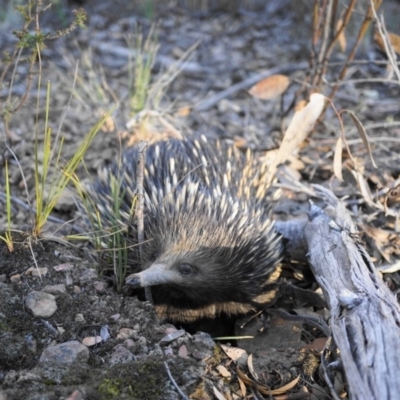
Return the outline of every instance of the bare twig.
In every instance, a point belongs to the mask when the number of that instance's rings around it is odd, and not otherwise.
[[[347,58],[346,63],[342,69],[339,75],[338,81],[343,80],[345,76],[348,69],[349,63],[354,59],[357,49],[359,45],[363,39],[371,23],[373,14],[372,10],[378,9],[383,1],[381,0],[371,0],[371,4],[367,11],[367,12],[360,28],[355,42]],[[334,97],[340,85],[336,85],[331,91],[328,97],[331,99]]]
[[[184,400],[189,400],[189,399],[182,391],[177,384],[172,375],[167,362],[165,361],[164,363],[168,376],[171,381],[173,385],[176,389],[182,398]]]
[[[384,23],[383,14],[379,19],[374,6],[373,0],[370,0],[372,12],[376,22],[376,26],[382,39],[385,50],[387,56],[391,66],[399,82],[400,82],[400,71],[397,62],[397,56],[389,37],[389,36]]]

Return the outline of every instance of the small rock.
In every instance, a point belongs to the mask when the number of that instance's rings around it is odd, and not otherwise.
[[[64,284],[59,284],[55,285],[48,285],[43,288],[42,291],[48,293],[55,295],[61,295],[66,293],[66,288]]]
[[[10,280],[12,283],[16,283],[20,282],[21,276],[20,274],[14,274],[16,275],[12,275],[10,278]]]
[[[165,334],[169,334],[174,332],[178,330],[176,327],[171,324],[164,324],[163,326],[165,329]]]
[[[164,351],[164,354],[167,356],[172,356],[173,354],[173,349],[170,347],[166,347]]]
[[[171,342],[184,335],[187,332],[183,329],[179,329],[181,330],[172,331],[174,332],[169,333],[160,340],[160,344],[170,343]]]
[[[208,351],[204,351],[194,350],[192,353],[192,357],[198,360],[202,360],[211,356],[212,356],[212,352]]]
[[[87,362],[89,358],[89,351],[87,347],[77,341],[70,341],[46,348],[43,352],[38,363],[42,365],[51,364],[55,364],[70,365],[77,362],[81,363],[83,362]]]
[[[100,335],[103,341],[107,341],[111,337],[108,325],[103,325],[100,330]]]
[[[138,341],[140,345],[145,346],[146,346],[147,342],[147,338],[144,336],[142,336],[138,338]]]
[[[159,344],[155,344],[152,350],[148,352],[148,354],[154,356],[158,357],[162,357],[164,353],[160,345]]]
[[[4,283],[5,281],[6,283],[6,274],[0,274],[0,282]]]
[[[133,353],[132,353],[122,345],[117,345],[114,349],[114,351],[110,359],[110,364],[114,365],[117,364],[123,364],[131,362],[136,360],[136,358]]]
[[[209,334],[204,332],[198,332],[194,335],[193,336],[193,342],[196,343],[204,345],[206,348],[213,349],[215,346],[215,342],[214,342]]]
[[[85,320],[84,315],[80,313],[77,313],[75,316],[75,322],[84,322]]]
[[[39,317],[46,318],[50,317],[54,314],[57,309],[55,298],[52,294],[37,291],[33,291],[28,294],[26,301],[26,307],[32,312],[35,317]]]
[[[66,400],[84,400],[84,396],[83,395],[79,390],[75,390],[70,396],[68,396]]]
[[[71,274],[67,273],[65,278],[65,282],[66,286],[72,286],[73,282],[73,278],[72,278]]]
[[[42,378],[37,374],[30,371],[22,371],[18,372],[18,380],[17,380],[19,383],[24,382],[26,383],[31,382],[40,382]]]
[[[73,269],[73,264],[69,263],[64,263],[53,267],[54,270],[59,272],[60,271],[68,271]]]
[[[104,293],[105,289],[105,282],[101,281],[95,281],[94,283],[94,287],[97,293]]]
[[[25,271],[25,275],[28,276],[32,276],[39,277],[47,275],[48,271],[48,268],[45,267],[41,268],[34,267],[30,267]]]
[[[103,341],[102,340],[101,336],[88,336],[90,337],[86,337],[82,340],[82,344],[83,344],[88,347],[94,346],[99,344]]]
[[[130,338],[138,339],[138,335],[136,330],[129,328],[121,328],[118,333],[117,335],[117,339],[121,339],[124,340]]]
[[[82,290],[81,289],[79,286],[75,285],[74,286],[73,288],[74,294],[80,294]]]
[[[179,348],[178,353],[178,355],[183,358],[187,358],[188,356],[188,351],[186,346],[184,345],[183,345]]]
[[[58,325],[57,330],[58,334],[61,335],[65,333],[65,329],[63,327],[59,326]]]
[[[123,343],[124,346],[129,349],[130,348],[134,347],[135,345],[135,341],[134,343],[133,339],[129,338],[130,339],[126,339]]]
[[[86,283],[93,280],[98,279],[98,273],[94,268],[90,268],[86,270],[81,274],[80,278],[79,278],[81,283]]]

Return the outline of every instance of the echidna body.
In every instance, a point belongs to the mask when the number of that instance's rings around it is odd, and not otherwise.
[[[97,181],[88,190],[100,216],[102,227],[115,225],[113,209],[112,182],[120,182],[120,193],[125,193],[120,206],[119,223],[124,231],[130,232],[130,266],[135,274],[130,277],[130,283],[142,286],[154,286],[152,292],[156,309],[161,316],[173,321],[190,322],[199,318],[216,316],[221,313],[230,314],[242,314],[256,308],[268,299],[274,270],[281,257],[282,248],[280,236],[273,231],[268,203],[268,186],[265,179],[266,167],[249,152],[245,154],[223,141],[207,139],[202,136],[193,139],[161,141],[149,146],[145,155],[144,180],[144,238],[142,259],[139,252],[137,236],[136,220],[130,217],[133,199],[136,195],[137,164],[139,156],[138,149],[134,147],[124,152],[120,163],[116,163],[101,172]]]

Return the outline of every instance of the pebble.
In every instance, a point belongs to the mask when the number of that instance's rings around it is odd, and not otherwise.
[[[178,355],[183,358],[187,358],[188,356],[188,351],[186,346],[184,345],[183,345],[179,348],[178,353]]]
[[[125,339],[132,338],[137,340],[138,339],[138,335],[136,330],[129,328],[121,328],[118,333],[117,335],[117,339]]]
[[[111,355],[110,362],[111,365],[122,364],[124,364],[132,362],[136,360],[136,359],[135,355],[122,345],[118,345],[116,346],[115,346],[113,354]]]
[[[171,342],[175,340],[184,335],[185,335],[186,331],[184,329],[180,329],[173,332],[169,333],[160,340],[160,344],[170,343]]]
[[[10,281],[13,283],[18,283],[20,281],[21,275],[19,274],[14,274],[16,275],[12,275],[10,278]]]
[[[83,395],[79,390],[75,390],[66,400],[84,400],[84,396]]]
[[[101,281],[95,281],[93,284],[95,289],[97,293],[102,294],[100,293],[104,293],[105,289],[106,285],[105,287],[105,282]]]
[[[28,294],[25,302],[28,309],[32,312],[35,317],[39,317],[46,318],[50,317],[54,314],[57,309],[57,305],[55,300],[55,296],[51,294],[38,291],[33,291]]]
[[[65,294],[66,292],[66,288],[64,284],[59,284],[55,285],[49,285],[45,286],[42,290],[44,292],[49,293],[53,295],[58,295]]]
[[[48,271],[48,268],[44,267],[40,268],[34,267],[30,267],[25,271],[25,275],[27,276],[40,277],[47,275]]]
[[[70,365],[77,362],[82,363],[86,363],[89,358],[89,351],[87,347],[77,341],[71,341],[48,347],[44,350],[39,360],[39,365],[55,364]]]
[[[86,337],[82,340],[82,344],[88,347],[94,346],[99,344],[103,341],[102,340],[101,336],[88,336],[90,337]]]
[[[89,268],[82,273],[79,279],[81,283],[86,283],[93,280],[98,279],[98,272],[93,268]]]

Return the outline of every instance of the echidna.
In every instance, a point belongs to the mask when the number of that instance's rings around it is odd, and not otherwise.
[[[87,189],[104,228],[115,224],[113,209],[112,182],[119,182],[124,196],[120,205],[118,225],[129,234],[130,267],[134,273],[129,283],[141,286],[151,286],[156,310],[160,316],[176,322],[190,322],[200,318],[212,318],[222,313],[230,315],[243,314],[258,308],[274,296],[271,286],[276,279],[276,267],[281,257],[282,250],[281,237],[274,231],[270,216],[268,186],[265,179],[267,168],[249,150],[246,154],[224,141],[208,139],[204,136],[182,140],[173,139],[149,145],[145,155],[144,180],[144,236],[142,260],[137,246],[131,246],[138,243],[136,221],[130,217],[132,202],[136,194],[137,163],[139,155],[137,146],[124,151],[121,161],[103,169],[97,181]],[[142,271],[141,259],[146,269]]]

